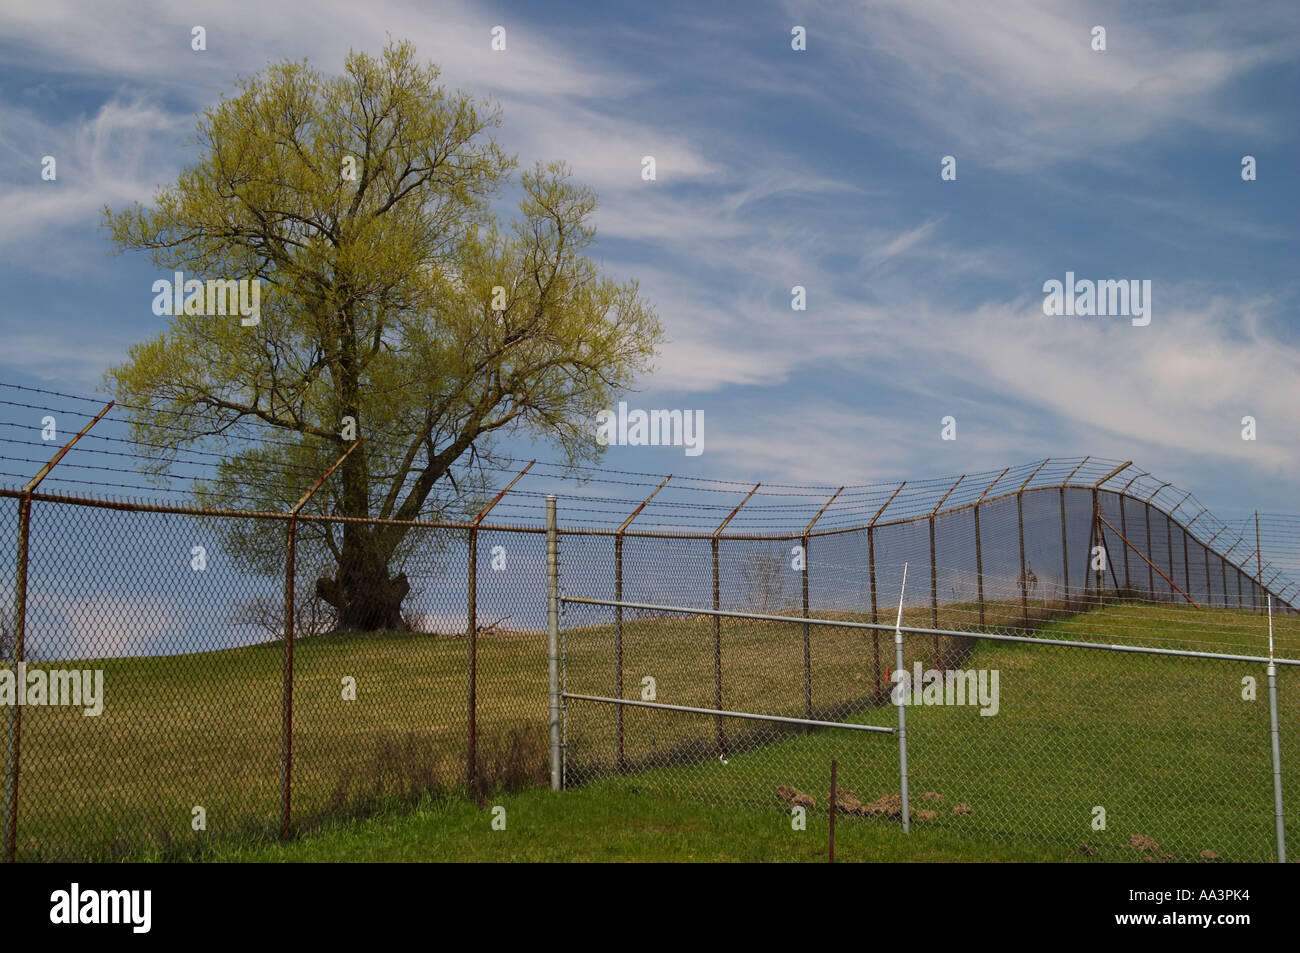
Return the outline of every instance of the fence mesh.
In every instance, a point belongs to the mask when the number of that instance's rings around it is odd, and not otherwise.
[[[745,617],[770,615],[838,622],[894,623],[901,592],[903,628],[942,629],[950,634],[907,632],[903,641],[912,823],[1113,860],[1270,860],[1275,854],[1267,678],[1261,662],[1115,651],[1112,645],[1259,657],[1268,653],[1268,624],[1257,611],[1257,584],[1161,510],[1112,492],[1050,487],[992,500],[974,507],[853,531],[783,540],[716,540],[694,539],[626,539],[624,547],[655,552],[649,563],[612,561],[595,554],[590,537],[563,537],[565,689],[572,696],[601,696],[892,728],[898,719],[893,631]],[[897,736],[573,700],[565,707],[567,784],[602,784],[769,811],[796,803],[826,805],[829,760],[839,760],[839,810],[866,823],[898,825],[901,813]],[[1293,613],[1275,617],[1278,658],[1300,658],[1300,624]],[[1294,706],[1294,673],[1283,664],[1277,680],[1282,719]],[[1296,805],[1297,770],[1283,757],[1283,785],[1289,805]],[[997,641],[988,634],[1033,638],[1035,642]]]
[[[567,693],[893,729],[894,633],[800,620],[893,624],[907,564],[903,625],[961,634],[908,633],[902,670],[975,672],[972,702],[908,706],[914,820],[990,838],[1059,845],[1104,858],[1272,859],[1272,816],[1266,677],[1257,662],[1163,657],[991,640],[991,633],[1258,656],[1266,652],[1265,589],[1227,553],[1231,531],[1217,540],[1147,499],[1090,487],[1026,486],[1044,468],[1009,471],[1002,483],[846,492],[817,524],[827,493],[791,504],[777,489],[747,525],[738,489],[721,493],[708,518],[736,517],[723,533],[591,530],[561,517],[560,578],[564,596],[669,607],[665,610],[564,603],[565,686]],[[289,521],[284,515],[211,512],[45,495],[31,501],[25,598],[12,560],[0,580],[14,613],[0,631],[0,654],[17,684],[17,626],[23,622],[23,668],[78,703],[6,705],[5,802],[16,804],[14,853],[19,861],[191,856],[216,839],[269,840],[292,831],[430,794],[461,790],[481,799],[494,789],[544,783],[548,775],[545,535],[539,526],[402,524],[388,571],[404,582],[401,627],[349,631],[318,592],[348,521],[311,513],[298,518],[292,590],[285,582]],[[898,823],[899,759],[896,735],[571,700],[565,706],[565,784],[613,785],[772,812],[804,794],[824,805],[828,760],[839,759],[842,806],[866,823]],[[1296,804],[1295,672],[1278,674],[1287,806]],[[19,551],[21,493],[0,492],[0,548]],[[1278,657],[1300,658],[1297,616],[1275,598]],[[802,534],[772,534],[787,506],[818,525]],[[293,591],[291,670],[286,639],[287,592]],[[713,610],[790,617],[784,621],[710,615]]]

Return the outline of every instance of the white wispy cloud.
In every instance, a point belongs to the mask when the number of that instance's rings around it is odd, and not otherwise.
[[[1114,146],[1134,143],[1177,126],[1260,137],[1272,135],[1265,116],[1217,97],[1235,80],[1266,65],[1293,59],[1299,47],[1296,9],[1288,5],[1252,6],[1250,16],[1227,18],[1173,8],[1143,10],[1127,4],[1006,0],[954,4],[945,0],[874,0],[866,4],[838,2],[810,10],[788,3],[790,15],[810,22],[810,42],[822,44],[856,86],[867,85],[927,128],[927,135],[910,137],[915,146],[938,156],[950,152],[987,166],[1021,171],[1063,160],[1087,159]],[[898,111],[845,111],[845,119],[879,128],[898,119]],[[1107,30],[1107,51],[1093,51],[1090,30],[1099,24]]]

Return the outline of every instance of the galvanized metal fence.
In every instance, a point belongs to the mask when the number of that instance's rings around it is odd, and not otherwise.
[[[852,529],[769,538],[561,537],[564,781],[571,786],[597,784],[760,809],[826,803],[825,765],[839,763],[838,811],[876,824],[925,825],[1021,845],[1111,859],[1258,860],[1285,858],[1284,808],[1297,808],[1295,742],[1285,729],[1298,701],[1292,671],[1300,662],[1300,628],[1293,610],[1219,551],[1148,500],[1100,487],[1113,473],[1092,486],[1025,489],[944,511],[941,501],[926,515]],[[908,729],[897,748],[840,728],[902,733],[904,715]],[[1259,613],[1272,602],[1278,614],[1272,621]],[[889,601],[901,599],[897,626]],[[898,670],[910,676],[899,694]]]
[[[1167,484],[1089,460],[1044,463],[954,480],[862,488],[733,488],[726,503],[664,503],[666,477],[649,480],[650,495],[608,523],[613,502],[575,490],[564,495],[550,540],[536,491],[510,485],[469,522],[399,521],[339,517],[300,502],[282,513],[227,511],[40,492],[34,485],[0,492],[0,547],[17,555],[5,587],[15,611],[0,648],[11,683],[44,682],[47,696],[6,705],[5,852],[9,859],[44,860],[191,855],[213,839],[269,839],[428,793],[547,783],[551,731],[560,735],[569,784],[625,783],[771,808],[817,786],[802,766],[833,750],[867,816],[898,817],[897,709],[889,704],[890,669],[1002,666],[1005,701],[997,717],[920,705],[909,712],[915,811],[941,793],[945,822],[998,837],[1058,842],[1097,807],[1170,853],[1188,857],[1201,829],[1214,834],[1202,848],[1227,857],[1264,858],[1256,776],[1267,782],[1267,701],[1225,703],[1259,662],[1195,657],[1135,668],[1130,655],[991,639],[994,634],[1112,642],[1259,658],[1266,595],[1276,600],[1280,664],[1299,654],[1289,593],[1240,532],[1203,533],[1204,512],[1182,523]],[[347,525],[400,527],[405,624],[401,631],[341,632],[315,584],[332,557],[328,543]],[[1296,700],[1285,670],[1279,683],[1281,781],[1290,799],[1294,741],[1285,729]],[[897,663],[890,625],[905,562],[911,567],[903,612],[904,664]],[[239,560],[228,541],[257,539],[272,571]],[[706,529],[671,527],[672,515],[719,512],[719,523]],[[1171,833],[1158,823],[1165,788],[1204,793],[1170,803]],[[561,708],[547,690],[551,663],[571,700]],[[1111,840],[1082,832],[1079,845],[1107,856]],[[56,678],[67,698],[75,681],[79,704],[50,704]],[[556,553],[555,590],[548,596],[547,552]]]

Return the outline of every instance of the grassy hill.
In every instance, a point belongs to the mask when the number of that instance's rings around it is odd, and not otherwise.
[[[1000,711],[985,718],[973,707],[908,708],[913,806],[937,814],[914,825],[923,838],[981,846],[986,856],[1134,858],[1130,837],[1151,837],[1165,854],[1182,861],[1209,849],[1225,859],[1266,860],[1272,858],[1272,802],[1266,685],[1261,665],[978,641],[962,666],[999,670]],[[252,850],[278,837],[281,759],[281,645],[192,655],[78,662],[105,671],[106,710],[97,719],[55,708],[25,708],[19,855],[26,859],[180,856]],[[294,827],[308,833],[344,819],[465,794],[466,639],[418,634],[343,634],[302,639],[296,645]],[[615,716],[609,707],[573,701],[567,710],[571,784],[597,783],[573,801],[611,818],[630,805],[704,802],[736,819],[740,831],[790,826],[773,791],[787,784],[809,793],[824,810],[830,758],[839,759],[841,784],[866,802],[899,788],[895,737],[824,729],[811,734],[725,720],[725,762],[717,755],[714,717],[630,709],[624,716],[625,760],[636,772],[617,777]],[[479,644],[480,775],[516,789],[545,779],[546,658],[544,633],[484,635]],[[1124,603],[1041,622],[1043,637],[1205,647],[1254,655],[1265,651],[1264,622],[1254,613]],[[802,625],[726,620],[722,625],[724,707],[801,715],[804,707]],[[713,704],[713,621],[707,617],[629,619],[624,626],[626,693],[637,698],[644,675],[656,677],[659,701],[706,707]],[[810,649],[818,714],[893,726],[897,711],[874,704],[872,635],[861,630],[812,627]],[[612,694],[612,634],[607,620],[594,613],[567,616],[568,690],[581,693]],[[1284,669],[1279,676],[1287,801],[1293,818],[1300,807],[1299,673]],[[1300,655],[1300,630],[1291,616],[1279,621],[1279,654]],[[893,845],[897,820],[852,818],[844,826],[890,832],[871,836]],[[919,635],[906,640],[907,662],[934,659],[934,639]],[[1259,683],[1255,702],[1241,699],[1245,675]],[[206,810],[207,831],[190,829],[195,805]],[[343,700],[343,678],[357,679],[357,700]],[[883,664],[892,667],[891,634],[880,638]],[[596,827],[575,853],[594,848],[604,835]],[[906,622],[929,624],[929,610],[909,610]],[[1106,809],[1106,830],[1091,827],[1096,807]],[[958,646],[940,642],[940,657],[958,658]],[[941,625],[951,623],[963,607],[945,607]]]

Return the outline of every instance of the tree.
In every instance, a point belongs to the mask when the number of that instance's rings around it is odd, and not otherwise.
[[[573,463],[598,456],[589,421],[649,366],[662,335],[658,320],[635,284],[605,278],[585,252],[594,240],[595,194],[572,181],[563,163],[540,164],[520,177],[519,215],[505,222],[493,208],[517,163],[491,137],[500,112],[440,86],[435,65],[420,66],[410,43],[395,43],[378,58],[352,52],[341,75],[327,79],[303,62],[283,62],[239,83],[237,94],[206,110],[197,120],[198,161],[156,194],[153,206],[103,211],[116,250],[146,250],[158,266],[216,280],[261,280],[260,323],[247,327],[239,317],[173,314],[166,331],[131,348],[127,361],[106,373],[106,384],[132,411],[133,437],[155,449],[148,466],[164,472],[181,452],[219,436],[248,438],[195,491],[205,505],[223,505],[250,498],[267,507],[285,508],[352,443],[351,425],[363,440],[317,497],[335,515],[403,520],[436,517],[472,504],[495,437],[510,432],[551,441]],[[303,540],[329,550],[334,571],[317,579],[317,593],[337,611],[340,628],[401,629],[401,605],[410,585],[404,573],[391,571],[402,555],[409,529],[398,524],[302,524]],[[228,533],[233,552],[250,566],[267,572],[283,566],[283,543],[262,526]]]
[[[786,581],[790,572],[783,553],[767,549],[755,549],[745,554],[738,568],[740,587],[748,610],[763,613],[770,613],[785,607],[787,603]]]

